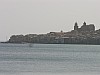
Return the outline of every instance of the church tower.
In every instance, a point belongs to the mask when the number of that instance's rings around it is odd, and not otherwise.
[[[77,21],[74,26],[74,30],[78,30],[78,26]]]
[[[86,26],[86,22],[85,23],[84,21],[83,26]]]

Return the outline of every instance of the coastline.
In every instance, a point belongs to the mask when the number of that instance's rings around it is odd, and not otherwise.
[[[24,43],[16,43],[4,42],[0,42],[2,44],[50,44],[55,45],[53,44],[58,44],[71,45],[100,45],[100,44],[85,44],[79,43],[81,44],[77,43],[26,43],[28,42]]]

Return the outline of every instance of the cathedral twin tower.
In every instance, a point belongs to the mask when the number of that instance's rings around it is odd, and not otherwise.
[[[80,28],[78,27],[78,23],[76,22],[74,26],[74,30],[77,31],[95,31],[95,27],[94,24],[91,24],[87,25],[85,21],[82,26]]]

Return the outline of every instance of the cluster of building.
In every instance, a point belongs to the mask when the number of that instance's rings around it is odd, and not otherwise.
[[[51,44],[100,44],[100,30],[95,30],[95,28],[94,24],[87,25],[85,21],[82,26],[80,28],[78,27],[78,23],[76,22],[74,26],[74,30],[73,30],[69,32],[62,32],[64,31],[58,32],[52,32],[45,34],[34,34],[20,35],[12,35],[9,40],[8,42],[11,43],[36,43]]]

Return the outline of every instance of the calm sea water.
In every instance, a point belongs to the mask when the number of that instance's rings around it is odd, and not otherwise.
[[[25,74],[29,75],[30,74],[34,75],[40,73],[40,75],[44,74],[45,73],[54,75],[57,74],[69,74],[73,73],[71,74],[79,73],[84,75],[85,73],[90,74],[90,75],[96,73],[94,74],[99,74],[100,72],[100,46],[98,45],[77,45],[59,44],[33,44],[31,48],[29,45],[30,44],[0,44],[0,75],[9,75],[13,74],[18,75],[25,75]]]

